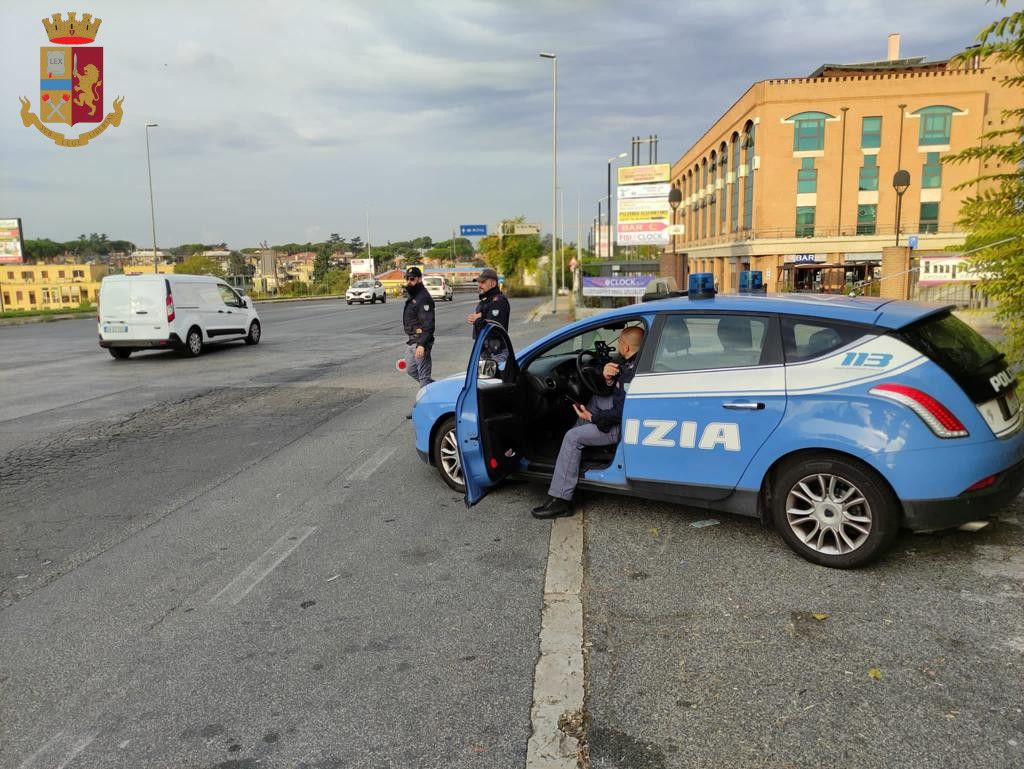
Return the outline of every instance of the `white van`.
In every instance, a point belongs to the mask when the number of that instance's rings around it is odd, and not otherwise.
[[[99,345],[117,359],[127,359],[133,351],[148,349],[179,349],[192,356],[200,355],[206,343],[245,339],[246,344],[257,344],[261,336],[261,323],[251,300],[239,294],[223,281],[215,277],[171,274],[143,274],[139,275],[110,275],[101,280],[98,314]]]

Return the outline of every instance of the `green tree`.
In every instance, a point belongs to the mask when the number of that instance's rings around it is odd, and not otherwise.
[[[174,270],[175,274],[212,275],[218,277],[224,277],[223,271],[218,262],[208,257],[204,257],[198,254],[194,254],[184,258],[183,261],[175,265]]]
[[[351,238],[348,244],[351,251],[355,254],[359,254],[364,249],[364,245],[360,237],[358,235],[352,238]]]
[[[480,238],[479,249],[486,263],[508,278],[522,278],[525,272],[534,270],[543,251],[541,239],[536,235],[505,235],[501,238],[496,234]],[[525,222],[525,216],[521,216],[507,221],[508,225],[507,231],[511,231],[513,224]]]
[[[314,261],[312,279],[315,284],[321,283],[326,276],[330,267],[329,260],[331,249],[329,242],[319,245]]]
[[[63,253],[65,249],[64,244],[58,243],[48,239],[38,239],[34,240],[24,240],[26,259],[33,262],[43,260],[51,259]]]
[[[230,275],[242,275],[246,273],[247,260],[243,254],[237,251],[231,251],[228,261],[228,271]]]
[[[328,294],[343,294],[347,291],[350,281],[350,272],[346,269],[333,268],[326,273],[325,280]]]
[[[1024,362],[1024,253],[1024,106],[1002,110],[1002,126],[979,136],[979,144],[947,158],[944,162],[977,164],[988,171],[960,185],[956,189],[975,187],[976,192],[965,199],[959,215],[959,223],[969,234],[965,246],[966,251],[979,249],[973,259],[975,269],[990,276],[983,281],[984,291],[997,302],[996,316],[1004,323],[1010,359],[1018,365]],[[954,62],[966,65],[977,56],[984,60],[1009,64],[1010,74],[1003,76],[1000,85],[1013,90],[1019,95],[1024,84],[1024,11],[1016,11],[986,26],[977,36],[978,45],[954,57]],[[1005,8],[1006,0],[995,0]]]

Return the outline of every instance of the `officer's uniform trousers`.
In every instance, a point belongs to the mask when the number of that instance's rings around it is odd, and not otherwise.
[[[431,377],[432,371],[431,346],[426,347],[422,359],[417,360],[416,355],[417,343],[407,344],[405,360],[406,360],[406,373],[418,382],[421,388],[434,381]]]
[[[619,426],[612,427],[607,433],[600,430],[597,426],[590,422],[578,420],[576,425],[568,431],[563,438],[548,493],[550,496],[565,500],[571,500],[577,483],[583,448],[589,446],[603,446],[618,443],[620,431]],[[612,408],[613,395],[601,396],[595,395],[590,399],[588,410]]]

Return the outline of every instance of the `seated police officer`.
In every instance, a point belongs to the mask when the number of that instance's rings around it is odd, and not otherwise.
[[[645,332],[640,327],[628,327],[620,334],[618,351],[624,361],[607,363],[603,370],[606,384],[614,389],[610,395],[593,395],[586,407],[573,403],[578,419],[576,426],[567,431],[562,440],[546,502],[532,511],[534,518],[545,519],[574,515],[573,495],[578,478],[582,452],[586,446],[613,445],[619,441],[621,419],[627,389],[636,372],[637,356]]]

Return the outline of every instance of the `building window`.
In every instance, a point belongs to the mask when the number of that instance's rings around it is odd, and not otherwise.
[[[88,288],[82,287],[81,290],[81,298],[83,301],[88,300],[89,296],[89,292]]]
[[[736,175],[730,193],[730,212],[731,231],[736,232],[738,227],[740,178]],[[734,134],[732,140],[731,165],[735,174],[739,168],[739,147],[740,139],[738,134]]]
[[[41,280],[42,279],[47,279],[48,277],[48,271],[44,270],[40,273]]]
[[[922,188],[941,188],[941,164],[939,158],[941,153],[935,152],[929,152],[926,156],[926,162],[923,167],[922,176]]]
[[[919,140],[919,145],[950,145],[950,137],[951,121],[953,113],[959,111],[955,108],[943,105],[936,105],[923,108],[912,114],[920,117]]]
[[[709,216],[710,222],[709,235],[713,236],[717,234],[716,228],[717,222],[716,210],[717,196],[715,187],[717,179],[717,155],[712,152],[710,167],[710,188],[711,190],[709,204]]]
[[[11,300],[10,295],[8,292],[3,292],[3,302],[5,306],[7,306],[11,304]]]
[[[815,207],[811,206],[798,206],[796,209],[796,237],[813,237],[814,233],[815,213]]]
[[[29,291],[28,294],[29,300],[29,304],[31,305],[35,305],[36,303],[36,295],[34,291]]]
[[[862,205],[858,206],[857,225],[857,235],[875,235],[877,227],[877,205]]]
[[[84,271],[80,270],[73,270],[72,277],[75,278],[84,278]]]
[[[12,271],[8,271],[7,274],[7,278],[10,280],[14,280],[15,276],[14,272]]]
[[[743,227],[748,230],[752,229],[753,201],[754,169],[755,127],[751,122],[747,128],[744,139],[744,164],[747,172],[744,180]]]
[[[61,278],[65,278],[66,276],[66,274],[64,270],[62,270],[58,272],[58,277]]]
[[[722,234],[726,234],[726,217],[728,186],[728,146],[723,142],[720,147],[719,156],[719,163],[722,195],[720,197],[721,201],[720,206],[720,224],[719,229]]]
[[[29,271],[21,271],[21,277],[22,281],[28,282],[33,279],[33,273]]]
[[[23,301],[23,292],[19,291],[16,291],[16,301],[20,303],[21,302]]]
[[[814,158],[802,158],[801,167],[798,171],[797,193],[816,193],[817,181],[817,171],[814,166]]]
[[[47,304],[51,302],[50,292],[49,288],[45,287],[41,289],[42,303]]]
[[[701,174],[701,199],[700,203],[701,207],[701,238],[707,238],[707,201],[705,197],[708,183],[708,170],[707,161],[702,161]]]
[[[864,117],[862,121],[862,129],[861,148],[880,148],[881,144],[881,133],[882,117]]]
[[[859,191],[878,191],[879,171],[877,164],[877,156],[873,155],[868,155],[864,157],[864,165],[860,168],[859,183]]]
[[[938,232],[939,202],[927,202],[920,205],[919,229],[919,233],[934,233]]]
[[[808,119],[794,121],[794,151],[807,151],[822,150],[824,141],[824,119]]]

